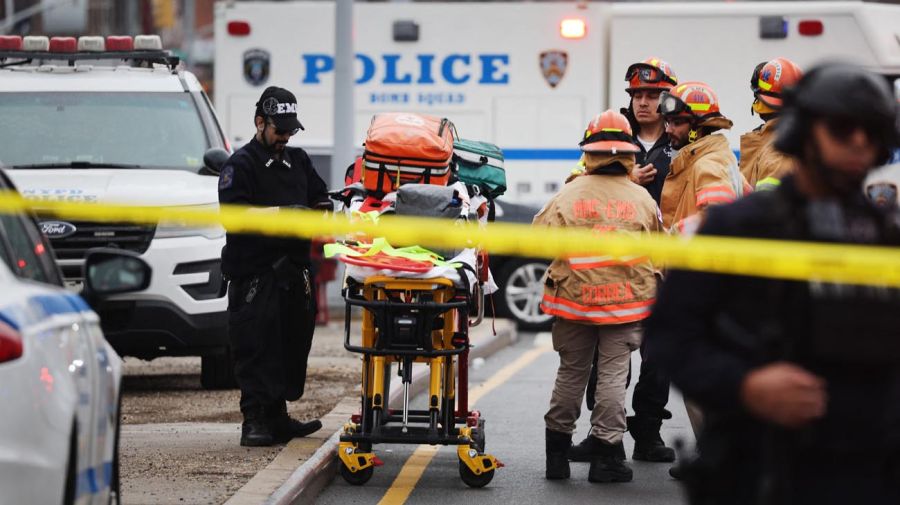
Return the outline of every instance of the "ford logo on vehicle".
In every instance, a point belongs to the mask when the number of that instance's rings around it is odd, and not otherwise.
[[[67,222],[57,221],[46,221],[41,223],[41,230],[48,238],[55,239],[65,238],[75,233],[77,229],[73,224]]]

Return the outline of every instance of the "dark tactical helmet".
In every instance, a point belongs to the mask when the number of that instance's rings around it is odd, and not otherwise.
[[[787,89],[784,94],[784,104],[774,146],[778,150],[790,155],[803,157],[803,146],[809,139],[811,125],[814,120],[821,119],[838,127],[830,129],[840,131],[840,125],[844,124],[849,133],[849,127],[860,126],[879,144],[881,150],[875,165],[882,165],[889,160],[892,149],[900,144],[900,133],[897,125],[898,105],[885,79],[856,65],[848,63],[825,63],[816,66],[803,76],[795,87]]]

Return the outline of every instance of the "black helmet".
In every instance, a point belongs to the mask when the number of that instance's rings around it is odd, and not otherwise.
[[[848,63],[826,63],[818,65],[805,74],[794,88],[786,90],[784,94],[784,105],[774,146],[782,152],[799,157],[803,155],[803,146],[808,139],[810,126],[813,120],[821,118],[835,118],[866,127],[867,131],[873,133],[881,148],[877,164],[881,165],[889,160],[892,149],[900,144],[900,133],[897,126],[897,103],[885,79],[856,65]]]

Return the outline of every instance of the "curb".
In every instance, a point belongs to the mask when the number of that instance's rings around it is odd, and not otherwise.
[[[319,433],[332,434],[313,438],[309,437],[292,440],[267,467],[258,473],[227,501],[225,505],[245,505],[263,503],[270,505],[287,505],[297,503],[312,503],[317,495],[331,480],[337,471],[336,453],[339,442],[340,431],[348,418],[359,409],[359,400],[356,396],[344,399],[322,419],[323,428]],[[491,331],[485,336],[473,340],[468,360],[487,357],[515,342],[518,336],[515,324],[507,320],[497,320],[496,336]],[[426,389],[428,382],[428,370],[421,366],[413,375],[410,390],[411,397]],[[325,440],[307,460],[297,467],[298,453],[309,446],[310,442],[317,443],[321,440]],[[391,387],[389,405],[395,405],[402,400],[402,386],[395,382]]]

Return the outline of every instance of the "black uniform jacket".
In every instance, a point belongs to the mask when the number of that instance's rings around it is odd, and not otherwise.
[[[641,151],[636,154],[636,165],[644,165],[652,163],[657,172],[652,181],[644,186],[659,206],[663,184],[668,173],[672,158],[677,151],[670,146],[670,140],[667,134],[664,133],[655,143],[648,152],[645,150],[642,143],[638,142]]]
[[[255,138],[232,155],[221,171],[219,181],[219,201],[223,204],[237,204],[261,207],[280,207],[297,206],[312,207],[321,202],[328,201],[327,186],[317,173],[307,153],[301,148],[285,147],[281,161],[274,158]],[[265,272],[279,257],[288,256],[297,267],[309,265],[310,242],[306,240],[264,236],[228,233],[226,237],[226,246],[223,252],[223,273],[233,279]],[[258,219],[266,219],[266,214],[259,214]]]
[[[675,270],[666,278],[647,326],[648,349],[671,375],[672,382],[688,397],[703,408],[706,419],[701,445],[705,436],[718,437],[722,445],[706,450],[708,457],[722,450],[742,453],[741,459],[748,466],[760,461],[764,438],[776,430],[790,455],[839,454],[872,458],[879,454],[900,454],[900,290],[894,289],[779,280]],[[797,191],[793,178],[788,176],[777,190],[754,193],[730,205],[712,207],[699,234],[827,242],[851,242],[900,246],[897,215],[883,215],[861,198],[843,202],[809,201]],[[741,406],[739,390],[745,375],[754,368],[779,360],[792,361],[827,380],[828,405],[825,417],[798,431],[778,430],[754,418]]]

